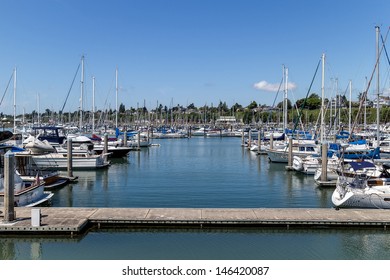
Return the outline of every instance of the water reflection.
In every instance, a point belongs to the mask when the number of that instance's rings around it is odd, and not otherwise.
[[[105,259],[109,260],[132,259],[252,259],[298,260],[315,259],[321,260],[334,259],[346,260],[359,259],[390,259],[390,242],[387,232],[382,230],[322,230],[299,229],[290,228],[290,230],[249,228],[235,229],[226,228],[210,229],[141,229],[109,229],[92,232],[80,239],[62,238],[23,238],[9,237],[0,239],[0,259],[57,259],[61,260],[84,259]]]

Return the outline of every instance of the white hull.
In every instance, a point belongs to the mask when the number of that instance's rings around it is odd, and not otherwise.
[[[286,149],[285,151],[273,150],[269,149],[267,152],[270,161],[275,162],[284,163],[288,163],[288,152]],[[301,157],[305,157],[310,155],[317,154],[317,153],[298,152],[293,152],[292,154],[293,158],[294,156]]]
[[[43,184],[41,185],[28,187],[23,189],[20,191],[15,191],[14,196],[14,205],[17,207],[32,207],[43,203],[49,200],[54,194],[50,192],[45,192],[44,190],[44,186]],[[0,206],[4,206],[4,192],[0,192]]]
[[[336,188],[332,195],[332,202],[336,207],[347,208],[369,208],[390,209],[390,185],[387,185],[386,182],[381,185],[369,186],[365,185],[361,186],[355,185],[345,181],[338,180]]]
[[[308,175],[314,175],[317,169],[319,168],[320,164],[317,158],[308,157],[304,158],[302,158],[298,156],[294,156],[292,166],[295,171],[301,172]]]
[[[33,156],[33,160],[38,168],[43,169],[67,169],[68,161],[67,154],[58,153],[58,154],[52,153],[54,154],[49,154]],[[110,163],[104,160],[104,156],[100,155],[77,156],[73,155],[72,158],[72,165],[73,169],[93,169],[107,167]]]
[[[319,155],[320,151],[318,145],[314,142],[310,140],[304,141],[299,141],[301,140],[294,142],[293,140],[292,151],[292,156],[305,157],[312,155]],[[270,161],[275,162],[284,163],[288,163],[288,161],[289,147],[285,147],[280,149],[269,149],[267,152]]]
[[[267,152],[269,160],[272,162],[283,163],[288,163],[288,152],[286,151],[268,150]]]

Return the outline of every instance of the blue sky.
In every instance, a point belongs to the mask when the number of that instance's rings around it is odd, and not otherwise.
[[[216,106],[221,101],[226,101],[229,107],[236,103],[246,106],[252,102],[271,105],[275,98],[275,91],[260,89],[253,86],[261,81],[265,84],[279,84],[282,77],[282,64],[289,68],[289,79],[296,87],[289,90],[289,98],[294,101],[305,96],[322,53],[326,53],[326,96],[334,94],[334,82],[337,77],[339,91],[343,93],[351,79],[353,84],[353,99],[357,99],[357,94],[363,89],[366,76],[370,77],[375,61],[375,25],[381,26],[381,33],[385,36],[389,26],[390,0],[358,1],[268,1],[256,0],[115,0],[105,1],[59,0],[0,0],[0,94],[4,93],[13,69],[17,66],[17,113],[37,111],[37,94],[41,111],[48,109],[55,111],[61,110],[82,55],[85,55],[85,78],[84,109],[92,109],[92,75],[96,78],[96,105],[98,109],[115,108],[115,68],[118,67],[120,89],[118,99],[126,108],[146,105],[150,109],[156,107],[157,102],[167,106],[180,104],[186,106],[193,103],[198,107],[207,104]],[[77,110],[80,96],[80,73],[74,85],[64,111]],[[10,86],[0,107],[0,112],[12,113],[13,95]],[[384,57],[381,61],[381,88],[388,89],[388,64]],[[311,91],[320,94],[320,72]]]

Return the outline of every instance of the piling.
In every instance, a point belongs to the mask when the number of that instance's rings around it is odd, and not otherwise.
[[[127,147],[127,130],[126,128],[123,134],[123,146],[126,147]]]
[[[273,149],[274,147],[273,143],[274,144],[273,134],[272,132],[270,135],[270,147],[268,148]]]
[[[288,149],[288,166],[290,167],[292,166],[293,156],[293,140],[291,136],[289,139],[288,146],[289,144]]]
[[[322,155],[321,159],[322,159],[321,179],[323,182],[327,181],[327,162],[328,164],[327,156],[328,148],[327,143],[322,143],[322,147],[321,151]]]
[[[15,185],[14,176],[15,160],[15,156],[12,152],[8,151],[4,156],[4,221],[6,222],[10,222],[15,220],[14,197],[14,189]]]
[[[248,148],[250,148],[252,143],[250,142],[252,142],[251,131],[253,130],[249,129],[248,136]]]
[[[138,140],[137,144],[138,146],[138,150],[140,150],[140,142],[141,136],[141,132],[139,129],[138,134]]]
[[[74,177],[73,176],[73,170],[72,147],[72,139],[70,138],[68,139],[67,140],[67,176],[70,178]]]
[[[103,152],[105,161],[107,161],[108,147],[108,136],[106,132],[104,135],[104,143]]]
[[[242,129],[242,138],[241,136],[242,146],[246,145],[245,144],[244,135],[244,132],[245,134],[244,129]]]

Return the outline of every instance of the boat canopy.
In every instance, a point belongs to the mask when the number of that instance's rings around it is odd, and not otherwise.
[[[371,163],[373,162],[365,161],[360,161],[358,162],[349,162],[350,166],[355,170],[353,171],[356,171],[360,169],[369,168],[375,168],[375,164]]]

